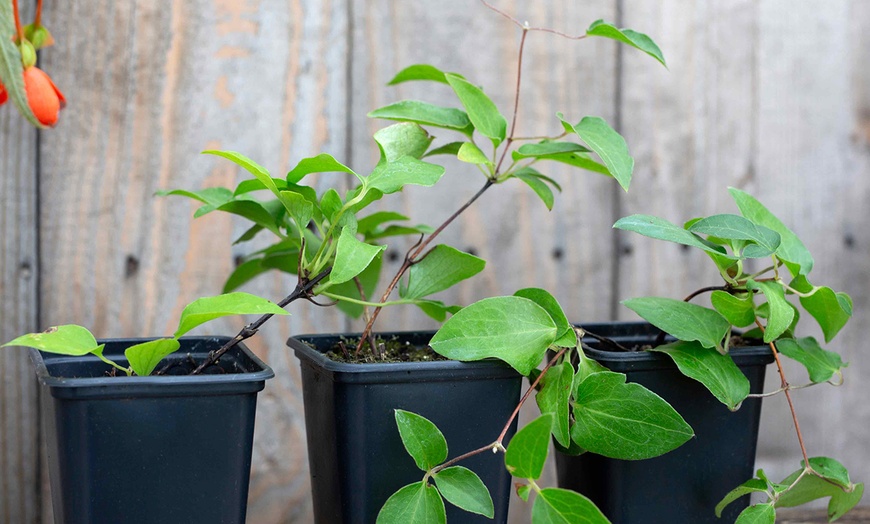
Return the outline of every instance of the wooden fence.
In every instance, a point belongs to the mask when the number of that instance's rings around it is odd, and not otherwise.
[[[513,91],[519,33],[508,21],[473,1],[404,2],[396,0],[195,0],[181,1],[47,0],[44,18],[59,44],[42,52],[41,62],[70,100],[57,129],[37,133],[7,106],[0,113],[0,340],[54,324],[75,322],[89,326],[100,336],[161,335],[170,333],[183,305],[198,296],[216,294],[238,258],[254,248],[229,245],[244,225],[220,215],[193,220],[191,202],[151,196],[159,189],[234,184],[242,175],[227,162],[197,154],[212,147],[240,151],[281,174],[303,157],[327,151],[365,173],[377,159],[371,136],[379,124],[366,119],[366,112],[403,96],[452,105],[448,91],[418,84],[387,88],[385,82],[403,66],[427,61],[461,73],[485,87],[507,113]],[[443,239],[491,261],[484,274],[444,298],[462,303],[531,285],[552,289],[576,322],[632,318],[618,300],[651,293],[675,297],[717,280],[702,255],[610,230],[617,217],[632,213],[658,214],[677,223],[702,214],[734,211],[725,187],[736,186],[752,192],[791,225],[816,256],[818,280],[852,293],[856,314],[833,347],[851,361],[844,387],[799,391],[796,407],[812,454],[839,457],[851,466],[854,479],[870,480],[866,432],[870,424],[870,363],[859,341],[870,332],[867,315],[870,269],[870,231],[867,209],[870,186],[870,1],[730,0],[726,2],[675,0],[500,0],[496,5],[533,24],[581,34],[594,19],[603,18],[650,34],[664,50],[669,70],[636,51],[600,38],[577,42],[542,33],[531,34],[527,45],[518,135],[538,135],[560,130],[554,114],[602,116],[623,131],[637,164],[631,192],[624,195],[610,179],[551,169],[565,187],[552,214],[521,184],[506,184],[487,195]],[[359,328],[331,310],[294,306],[292,318],[271,323],[252,345],[277,373],[260,397],[248,520],[256,524],[310,522],[311,512],[298,364],[283,345],[289,334]],[[37,390],[24,352],[0,351],[0,521],[12,524],[51,521],[40,435]],[[476,171],[454,161],[437,190],[404,192],[399,209],[419,222],[437,223],[477,188]],[[782,398],[766,399],[758,463],[777,477],[798,467],[799,454]],[[383,329],[432,327],[418,312],[407,310],[384,315]],[[288,278],[269,274],[244,289],[278,299],[291,283]],[[242,322],[235,318],[212,327],[213,332],[234,333]],[[387,269],[394,269],[403,244],[389,248]],[[517,502],[511,522],[523,522],[528,511]],[[329,174],[319,184],[347,183]]]

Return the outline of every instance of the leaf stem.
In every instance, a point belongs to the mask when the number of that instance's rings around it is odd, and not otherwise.
[[[685,302],[690,302],[694,298],[704,293],[709,292],[720,290],[721,291],[729,291],[731,288],[731,286],[727,285],[725,286],[710,286],[699,289],[691,293],[682,300]]]
[[[101,360],[107,364],[119,370],[124,371],[127,376],[131,376],[132,372],[130,368],[126,368],[109,359],[103,355],[101,351],[92,353],[97,356]]]
[[[795,386],[790,384],[787,388],[782,387],[776,390],[767,393],[751,394],[747,395],[747,398],[764,398],[774,396],[787,390],[794,390],[806,388],[818,385],[820,383],[811,383],[804,384]]]
[[[577,40],[584,39],[587,35],[585,34],[574,36],[552,29],[543,27],[529,27],[527,21],[526,23],[522,23],[505,12],[498,9],[484,0],[480,1],[488,8],[492,10],[513,22],[517,26],[527,31],[536,31],[545,32],[558,35],[568,39]]]
[[[35,28],[40,26],[41,24],[41,14],[42,10],[43,0],[37,0],[36,13],[35,12],[34,26]]]
[[[384,302],[375,302],[358,299],[328,292],[319,292],[316,294],[321,295],[337,300],[347,302],[364,306],[368,306],[378,308],[395,305],[412,304],[417,303],[417,300],[407,299],[402,299]]]
[[[21,23],[18,4],[18,0],[12,0],[12,4],[14,19],[15,27],[17,35],[17,42],[20,46],[24,40],[24,35]]]

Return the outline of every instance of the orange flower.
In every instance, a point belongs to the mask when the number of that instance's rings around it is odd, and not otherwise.
[[[8,97],[8,95],[3,84],[0,81],[0,105],[2,105],[7,101]]]
[[[66,104],[65,98],[61,91],[55,86],[48,75],[37,67],[33,66],[24,70],[24,83],[29,106],[39,122],[47,126],[53,126],[57,123],[59,112]]]

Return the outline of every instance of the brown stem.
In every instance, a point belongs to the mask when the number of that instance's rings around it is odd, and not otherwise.
[[[480,1],[488,8],[508,19],[522,29],[530,31],[536,31],[545,32],[558,35],[569,39],[578,40],[586,38],[585,34],[573,36],[565,33],[548,28],[542,27],[528,27],[528,24],[521,23],[516,19],[505,12],[493,6],[484,0]]]
[[[519,102],[520,90],[522,74],[522,65],[523,53],[525,42],[528,32],[527,28],[523,27],[518,56],[517,76],[513,112],[512,121],[510,131],[500,158],[495,169],[496,178],[500,172],[501,167],[506,156],[514,139],[517,117]]]
[[[15,27],[17,35],[17,43],[20,45],[24,40],[24,36],[19,13],[18,0],[12,0],[12,4],[14,19]]]
[[[38,0],[37,3],[35,16],[34,23],[34,27],[39,27],[41,24],[41,14],[42,10],[43,0]]]

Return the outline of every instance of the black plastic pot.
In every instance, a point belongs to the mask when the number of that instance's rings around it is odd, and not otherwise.
[[[731,412],[699,383],[682,375],[668,355],[643,351],[625,352],[593,350],[586,354],[613,371],[625,373],[628,381],[644,385],[669,402],[695,430],[695,437],[679,448],[660,457],[639,461],[614,460],[588,453],[576,457],[557,453],[556,461],[559,486],[581,492],[590,498],[614,524],[721,524],[733,522],[750,500],[746,497],[730,505],[719,520],[714,513],[715,505],[732,489],[753,476],[761,407],[760,399],[746,399],[737,412]],[[652,343],[660,331],[646,323],[606,323],[583,325],[587,331],[610,338],[627,347]],[[734,347],[730,351],[735,362],[749,379],[752,393],[761,392],[766,366],[773,361],[769,347]]]
[[[487,444],[495,439],[519,401],[522,377],[506,364],[495,360],[469,363],[449,361],[369,364],[350,364],[331,361],[324,354],[342,338],[336,335],[303,335],[287,341],[301,363],[307,437],[315,520],[319,524],[373,523],[386,499],[404,485],[422,480],[423,474],[403,447],[394,418],[394,409],[403,409],[422,415],[436,424],[447,439],[450,458]],[[506,522],[511,483],[501,454],[482,453],[460,464],[478,474],[490,490],[495,508],[495,522]],[[448,522],[473,523],[494,521],[458,509],[447,503]],[[384,338],[396,337],[417,346],[426,345],[435,332],[385,333]],[[515,433],[516,421],[509,434]]]
[[[182,523],[245,523],[257,394],[274,372],[240,343],[221,358],[220,366],[229,373],[189,376],[107,377],[108,366],[93,356],[73,357],[31,351],[42,390],[42,407],[46,427],[54,519],[57,524],[74,524],[123,522],[127,524]],[[181,338],[181,350],[168,358],[177,360],[186,359],[188,353],[199,361],[228,339],[213,337]],[[124,349],[147,339],[101,340],[105,345],[104,355],[125,366]]]

